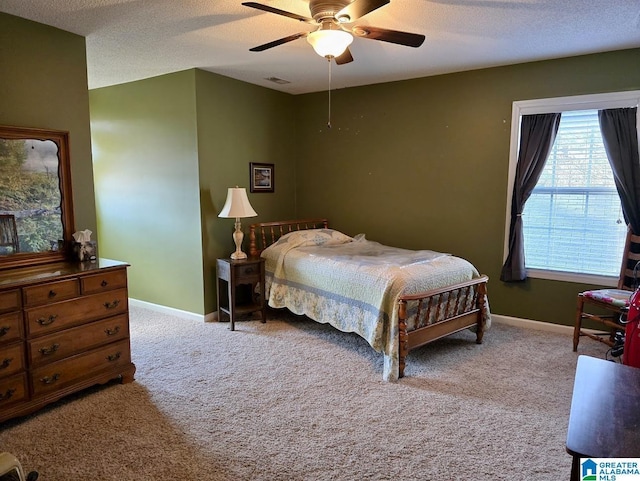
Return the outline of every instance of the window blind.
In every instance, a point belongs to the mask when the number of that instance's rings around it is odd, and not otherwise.
[[[526,267],[530,268],[618,277],[626,232],[626,228],[618,195],[601,136],[597,110],[563,112],[555,142],[537,185],[525,206],[523,216]]]

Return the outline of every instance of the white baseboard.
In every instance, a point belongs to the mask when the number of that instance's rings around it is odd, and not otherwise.
[[[511,316],[500,315],[492,313],[491,318],[492,322],[500,323],[519,327],[571,335],[573,332],[573,326],[562,325],[551,323],[513,317]],[[217,322],[217,311],[204,315],[194,313],[131,298],[129,298],[130,305],[147,309],[185,319],[208,322]]]
[[[205,315],[198,314],[152,303],[131,298],[128,299],[131,306],[139,307],[170,315],[189,320],[192,320],[208,322],[212,322],[217,320],[217,312],[213,312]]]
[[[573,334],[574,327],[565,325],[519,318],[509,316],[493,314],[492,312],[491,316],[491,320],[500,323],[520,327],[564,334]]]

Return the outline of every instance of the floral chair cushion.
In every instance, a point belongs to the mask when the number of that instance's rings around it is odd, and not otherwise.
[[[587,291],[582,293],[583,296],[591,299],[618,307],[629,307],[630,298],[633,293],[632,291],[616,289],[600,289],[598,290]]]

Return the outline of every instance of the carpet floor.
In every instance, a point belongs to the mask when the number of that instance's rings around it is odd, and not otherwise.
[[[68,397],[34,414],[0,424],[0,451],[12,452],[27,470],[38,470],[41,481],[122,480],[505,480],[552,481],[569,478],[571,457],[564,451],[577,354],[572,351],[571,336],[494,323],[480,346],[475,344],[475,335],[466,330],[409,353],[405,377],[396,383],[382,382],[382,358],[362,338],[290,314],[271,312],[268,322],[240,321],[232,333],[226,323],[206,323],[178,318],[134,306],[130,312],[132,357],[137,367],[136,381],[128,384],[110,383]],[[579,353],[604,358],[605,347],[587,339],[581,341]]]

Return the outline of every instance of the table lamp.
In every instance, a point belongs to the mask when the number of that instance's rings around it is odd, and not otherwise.
[[[241,248],[244,235],[241,226],[240,218],[254,217],[258,215],[254,210],[248,200],[245,188],[240,188],[236,186],[235,188],[229,188],[226,201],[218,217],[225,218],[235,218],[235,230],[233,234],[233,239],[236,246],[236,251],[229,256],[234,260],[247,259],[247,254],[243,252]]]

